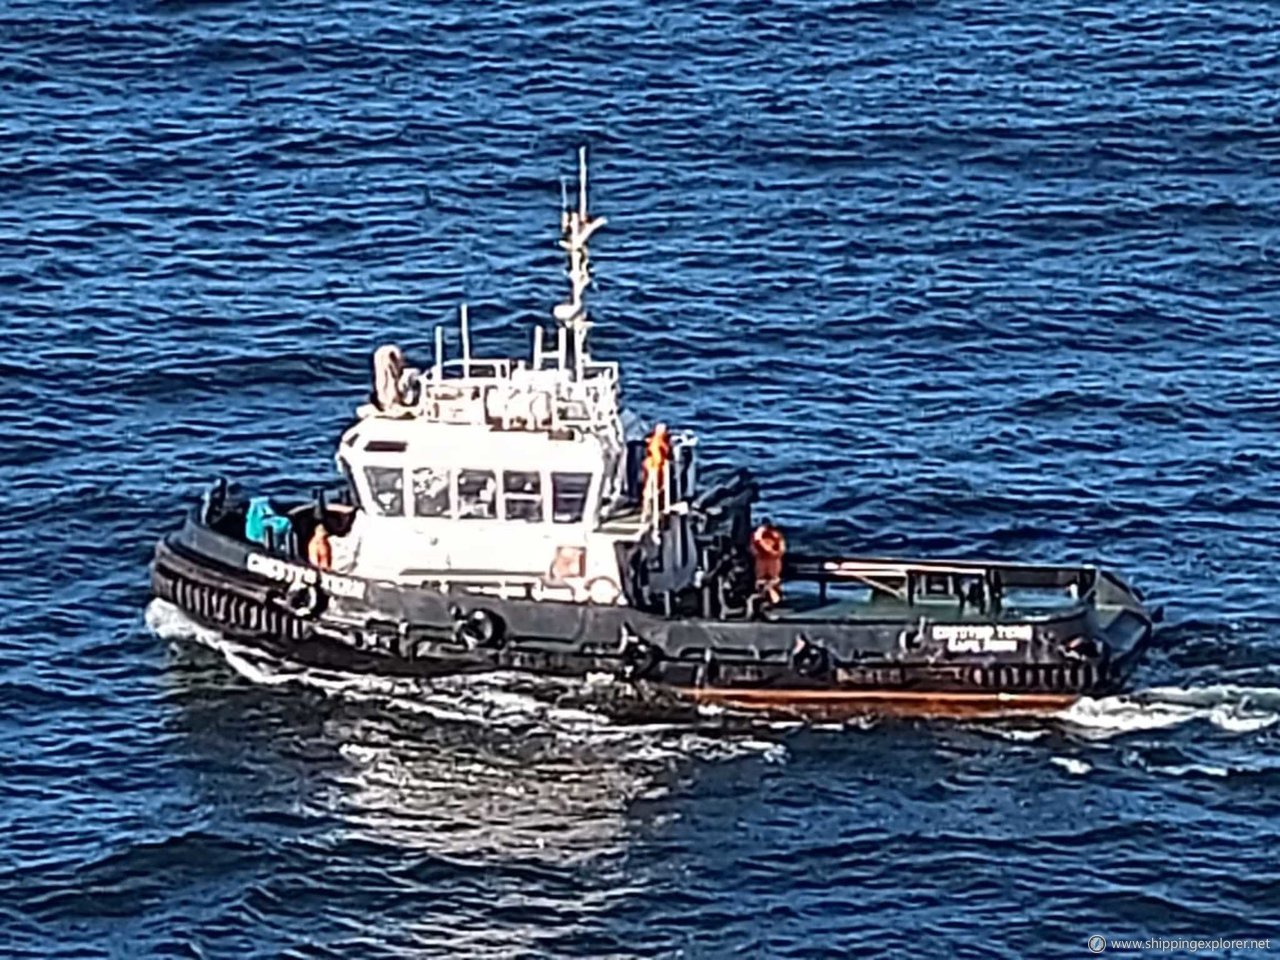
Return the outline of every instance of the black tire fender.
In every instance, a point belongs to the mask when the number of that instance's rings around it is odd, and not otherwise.
[[[627,635],[622,645],[620,657],[622,663],[620,678],[627,682],[632,682],[647,679],[660,663],[662,656],[660,650],[653,644],[636,635]]]
[[[790,657],[792,669],[799,675],[809,679],[818,679],[826,675],[831,670],[831,657],[826,648],[805,638],[799,637]]]
[[[476,609],[464,614],[460,611],[456,614],[453,629],[453,635],[456,640],[471,649],[482,647],[500,647],[505,639],[505,626],[500,617],[485,609]]]
[[[323,607],[326,598],[319,587],[311,583],[295,582],[284,593],[283,603],[290,613],[299,618],[309,619],[317,615]]]

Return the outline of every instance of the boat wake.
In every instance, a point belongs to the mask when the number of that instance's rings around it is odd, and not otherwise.
[[[1280,722],[1280,688],[1210,685],[1195,688],[1153,687],[1129,694],[1098,698],[1083,698],[1055,716],[1074,733],[1090,739],[1105,739],[1130,733],[1161,730],[1202,722],[1227,733],[1246,734],[1266,729]]]
[[[681,782],[689,763],[754,758],[770,763],[787,761],[787,748],[757,731],[731,732],[685,723],[621,723],[592,704],[612,697],[607,684],[533,682],[524,675],[498,673],[432,679],[396,678],[320,669],[271,656],[192,621],[172,604],[155,599],[146,609],[145,622],[155,634],[181,648],[192,643],[212,651],[238,675],[256,686],[303,688],[334,699],[343,709],[327,712],[323,730],[345,764],[324,774],[333,789],[314,802],[326,817],[336,813],[348,838],[429,851],[471,865],[479,860],[516,858],[567,865],[622,851],[626,843],[628,811],[635,800],[660,800]]]
[[[282,659],[226,637],[218,631],[193,622],[173,604],[156,599],[146,609],[145,622],[155,635],[170,641],[194,641],[218,653],[235,672],[253,684],[269,686],[295,684],[355,702],[372,703],[445,723],[478,725],[487,730],[552,737],[561,742],[601,748],[611,744],[627,745],[629,759],[644,762],[681,758],[730,759],[753,754],[771,762],[786,762],[786,748],[775,740],[758,739],[747,734],[753,729],[718,711],[684,706],[685,715],[663,723],[621,721],[616,717],[630,706],[624,687],[605,677],[574,681],[503,672],[432,678],[400,678],[319,668]]]
[[[877,726],[875,717],[857,717],[839,724],[814,724],[738,715],[713,707],[672,704],[673,714],[660,723],[622,720],[628,689],[604,676],[584,681],[541,678],[506,672],[427,679],[387,677],[322,669],[280,659],[229,639],[216,630],[199,625],[166,601],[152,600],[145,621],[163,639],[194,641],[217,652],[241,677],[260,685],[297,684],[351,700],[373,703],[447,723],[480,725],[489,730],[550,736],[559,741],[600,748],[613,744],[626,745],[631,758],[657,760],[679,756],[723,760],[754,753],[772,761],[785,761],[788,753],[776,737],[794,728],[864,730]],[[1280,688],[1227,685],[1192,687],[1153,687],[1121,695],[1081,699],[1068,708],[1037,718],[1016,718],[1015,722],[977,721],[1004,740],[1033,741],[1050,736],[1056,728],[1074,738],[1094,742],[1203,724],[1229,735],[1248,735],[1280,724]],[[1085,772],[1072,763],[1067,772]]]
[[[1143,775],[1182,780],[1260,777],[1271,783],[1280,773],[1270,730],[1280,723],[1280,689],[1272,687],[1220,684],[1189,688],[1155,687],[1120,696],[1081,700],[1055,717],[1067,739],[1051,738],[1052,729],[1039,729],[1036,739],[1047,738],[1053,749],[1065,748],[1064,755],[1050,756],[1050,762],[1072,776],[1086,776],[1101,768],[1113,775],[1136,771]]]

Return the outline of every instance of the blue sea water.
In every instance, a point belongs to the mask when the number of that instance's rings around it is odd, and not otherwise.
[[[1280,607],[1275,559],[1280,535],[1280,32],[1271,3],[709,1],[696,5],[631,2],[7,0],[0,2],[0,553],[0,955],[7,957],[1081,957],[1089,937],[1280,937]],[[150,548],[210,478],[227,473],[276,492],[331,480],[333,442],[367,389],[368,352],[392,339],[420,357],[465,298],[483,351],[518,354],[564,288],[556,239],[560,183],[580,142],[591,144],[594,208],[611,219],[596,243],[596,352],[623,360],[629,406],[700,430],[706,460],[751,465],[766,479],[765,505],[798,544],[872,552],[1101,562],[1119,569],[1167,609],[1167,628],[1126,696],[1087,701],[1051,719],[992,722],[874,720],[816,729],[728,721],[629,726],[582,702],[496,685],[395,686],[264,663],[148,600]]]

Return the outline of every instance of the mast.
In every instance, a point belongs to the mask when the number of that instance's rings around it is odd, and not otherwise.
[[[572,372],[575,378],[581,375],[582,365],[589,357],[587,338],[590,326],[584,299],[585,293],[591,282],[589,259],[587,244],[593,233],[607,222],[604,216],[592,219],[588,212],[588,183],[586,146],[578,150],[579,169],[578,200],[576,211],[568,207],[567,197],[563,197],[562,236],[561,245],[568,255],[569,299],[553,308],[553,314],[563,332],[566,348],[562,355],[562,366]]]

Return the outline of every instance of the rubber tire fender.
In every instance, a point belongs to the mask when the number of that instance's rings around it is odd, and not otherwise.
[[[479,608],[465,614],[459,613],[454,622],[453,633],[455,639],[464,644],[470,649],[481,647],[500,647],[505,637],[505,628],[500,618],[487,610]]]
[[[831,667],[831,657],[826,648],[812,641],[806,640],[800,648],[793,652],[790,659],[792,668],[797,674],[808,679],[818,679],[828,673]]]
[[[623,680],[629,682],[647,679],[661,660],[661,653],[655,645],[641,638],[634,637],[627,642],[621,653],[622,667],[620,674]]]
[[[322,608],[325,600],[323,593],[315,584],[298,582],[291,585],[284,594],[283,602],[286,607],[294,616],[304,619],[309,619],[317,615]]]

